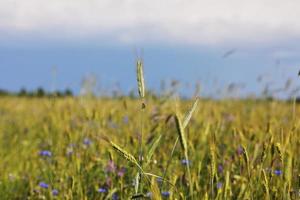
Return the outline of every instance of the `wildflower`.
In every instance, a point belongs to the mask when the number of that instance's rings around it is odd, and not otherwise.
[[[100,193],[106,193],[107,191],[107,189],[105,188],[99,188],[97,191]]]
[[[242,155],[243,153],[243,149],[240,145],[237,149],[237,153],[238,155]]]
[[[56,189],[54,189],[53,188],[52,193],[53,196],[57,196],[59,193],[60,192]]]
[[[282,171],[280,170],[274,170],[274,174],[278,176],[282,175]]]
[[[124,116],[123,119],[124,124],[128,124],[129,120],[129,117],[128,116]]]
[[[39,155],[45,157],[51,157],[52,155],[51,151],[45,150],[41,150],[43,151],[40,151]]]
[[[180,162],[184,165],[190,165],[190,161],[185,159],[184,159]]]
[[[41,188],[48,189],[49,185],[48,184],[44,182],[40,182],[39,185]]]
[[[112,200],[118,200],[119,198],[117,194],[118,193],[114,193],[112,196]]]
[[[170,196],[170,192],[166,191],[164,191],[160,194],[162,194],[162,196],[168,198]]]
[[[218,167],[218,171],[219,173],[223,173],[223,169],[224,171],[223,166],[224,165],[219,164]]]
[[[126,171],[126,168],[125,167],[121,167],[123,168],[119,169],[117,174],[119,177],[123,177]]]
[[[162,183],[163,181],[163,179],[162,178],[158,178],[155,180],[159,183]]]
[[[217,185],[217,189],[221,189],[223,187],[223,183],[222,182],[218,182]]]
[[[107,165],[106,168],[107,171],[110,172],[114,173],[116,171],[116,167],[115,163],[111,160],[110,160]]]
[[[83,143],[84,145],[89,146],[91,145],[92,141],[88,138],[84,138]]]

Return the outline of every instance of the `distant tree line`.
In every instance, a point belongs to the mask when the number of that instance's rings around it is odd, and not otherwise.
[[[10,96],[27,97],[69,97],[73,96],[73,94],[72,90],[68,89],[66,89],[62,91],[58,90],[53,92],[49,92],[45,90],[41,87],[40,87],[35,90],[27,90],[24,88],[20,89],[20,91],[16,92],[11,92],[6,90],[0,89],[0,96]]]

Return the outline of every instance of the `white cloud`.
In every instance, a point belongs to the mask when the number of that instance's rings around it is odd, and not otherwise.
[[[158,42],[200,44],[218,45],[230,43],[243,44],[260,43],[275,43],[279,41],[300,38],[300,1],[295,0],[193,0],[0,0],[0,31],[15,34],[31,34],[43,37],[68,38],[88,38],[92,37],[107,38],[125,43],[146,42]]]

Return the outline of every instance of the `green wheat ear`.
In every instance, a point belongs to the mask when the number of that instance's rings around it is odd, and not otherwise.
[[[264,169],[262,169],[263,180],[263,184],[266,195],[266,199],[269,200],[270,199],[269,188],[269,184],[268,179],[266,173]]]
[[[198,97],[197,97],[193,104],[191,108],[188,112],[184,118],[183,122],[182,125],[183,123],[183,128],[186,128],[192,116],[198,105],[199,99]]]
[[[275,146],[277,152],[279,156],[280,161],[283,162],[283,154],[282,149],[280,143],[276,143]]]
[[[140,98],[144,98],[145,96],[145,86],[144,82],[143,65],[143,61],[140,59],[138,59],[136,63],[137,77],[138,86],[138,90]]]
[[[288,152],[286,161],[285,165],[284,176],[284,178],[288,184],[290,188],[291,185],[292,177],[292,164],[293,158],[290,152],[289,154]]]
[[[261,155],[261,159],[260,159],[262,166],[267,156],[267,152],[268,148],[266,143],[263,143],[263,150]]]
[[[185,137],[183,125],[181,121],[178,112],[175,116],[175,120],[177,131],[179,135],[179,140],[181,144],[182,148],[184,151],[185,154],[187,151],[187,142]]]
[[[130,162],[132,163],[139,168],[140,171],[143,171],[141,167],[138,163],[134,156],[129,153],[125,150],[121,148],[121,147],[114,143],[110,141],[111,142],[109,142],[114,150],[125,159]]]
[[[211,171],[210,175],[210,178],[213,180],[216,174],[216,162],[215,151],[215,147],[216,146],[212,145],[210,147],[210,160],[211,158],[210,163],[210,173]]]
[[[188,152],[187,142],[185,137],[184,128],[182,124],[181,120],[178,113],[175,116],[175,120],[177,131],[179,135],[179,140],[181,144],[182,148],[184,152],[184,155],[186,160],[189,161]],[[189,182],[189,190],[191,197],[192,200],[193,198],[194,193],[193,191],[192,178],[191,176],[190,167],[188,163],[186,166]]]
[[[243,158],[247,168],[248,177],[250,180],[250,163],[249,156],[247,150],[245,146],[242,146],[243,152]]]

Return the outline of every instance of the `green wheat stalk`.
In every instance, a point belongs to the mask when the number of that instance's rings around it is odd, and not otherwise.
[[[183,125],[181,121],[178,112],[175,116],[175,120],[177,131],[179,135],[179,140],[184,153],[185,158],[187,162],[188,162],[186,166],[189,182],[190,196],[191,194],[192,200],[193,198],[193,187],[191,174],[190,169],[190,167],[188,155],[188,148]]]

